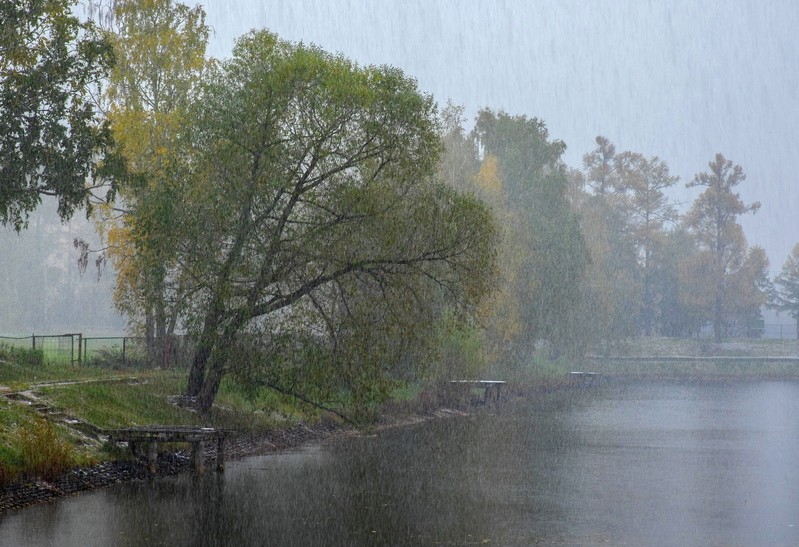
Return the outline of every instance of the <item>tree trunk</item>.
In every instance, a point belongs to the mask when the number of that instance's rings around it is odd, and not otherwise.
[[[157,354],[155,350],[155,322],[152,310],[148,305],[146,312],[145,319],[145,343],[147,351],[148,361],[151,363],[155,363]]]
[[[648,247],[644,250],[644,280],[643,303],[643,335],[648,337],[652,335],[653,313],[653,300],[650,273],[650,251]]]
[[[185,395],[189,397],[194,397],[198,395],[202,389],[205,377],[205,369],[211,354],[213,341],[204,333],[198,343],[190,369]]]
[[[715,298],[714,307],[714,337],[716,344],[721,343],[722,339],[722,308],[721,297],[718,293]]]
[[[164,367],[168,366],[168,359],[167,352],[168,344],[166,338],[166,315],[162,299],[155,304],[155,323],[156,343],[155,348],[157,353],[156,356],[157,362]]]
[[[220,355],[214,355],[208,364],[208,369],[200,392],[197,397],[195,408],[201,412],[207,412],[212,406],[219,388],[223,374],[225,358]]]
[[[644,291],[643,320],[643,328],[644,336],[648,337],[652,335],[653,311],[653,302],[650,283],[647,274],[645,274]]]
[[[206,372],[202,380],[202,384],[199,391],[196,395],[197,399],[195,405],[196,410],[203,412],[208,411],[211,407],[217,394],[223,375],[229,352],[233,344],[235,333],[238,330],[235,323],[222,332],[216,335],[212,347],[205,364],[204,368]]]
[[[178,353],[178,342],[175,336],[175,331],[178,319],[179,307],[177,304],[173,304],[172,308],[171,308],[167,325],[166,338],[167,336],[167,360],[165,366],[169,365],[171,363],[177,363],[180,357]],[[178,289],[177,294],[183,294],[184,289],[182,285]]]
[[[208,362],[211,357],[212,352],[219,341],[219,335],[217,329],[223,314],[223,306],[221,302],[221,298],[217,296],[212,304],[203,324],[203,330],[197,342],[197,345],[190,369],[186,392],[186,396],[193,397],[199,395],[204,383],[206,368]]]

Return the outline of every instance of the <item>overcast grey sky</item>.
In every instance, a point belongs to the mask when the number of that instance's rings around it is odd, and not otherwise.
[[[556,0],[203,0],[213,31],[210,54],[227,58],[236,37],[253,28],[269,28],[285,39],[315,43],[330,51],[340,52],[362,64],[391,64],[404,70],[443,105],[448,98],[465,106],[470,117],[482,106],[538,117],[547,123],[551,136],[567,143],[566,163],[579,168],[582,155],[593,147],[594,136],[601,134],[611,139],[619,150],[631,150],[663,158],[681,179],[681,188],[719,152],[743,167],[748,180],[739,188],[745,201],[762,201],[762,211],[743,222],[750,243],[765,246],[771,261],[771,271],[777,273],[799,235],[799,178],[794,167],[797,145],[799,78],[799,1],[671,1],[622,0],[608,1]],[[683,201],[692,199],[697,191],[681,189],[674,196]]]

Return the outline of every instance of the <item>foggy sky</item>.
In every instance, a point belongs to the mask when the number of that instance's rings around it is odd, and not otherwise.
[[[566,163],[579,168],[582,155],[593,148],[595,135],[604,135],[616,144],[617,151],[630,150],[664,159],[681,179],[675,198],[688,203],[699,192],[683,188],[719,152],[742,166],[748,178],[739,188],[745,202],[761,201],[762,210],[742,222],[750,243],[764,246],[770,258],[772,275],[779,271],[793,244],[799,240],[799,187],[794,165],[799,119],[799,44],[794,36],[799,24],[799,1],[685,1],[663,2],[635,0],[594,1],[570,0],[525,1],[493,0],[202,0],[213,30],[209,54],[228,58],[234,39],[252,28],[268,28],[287,40],[310,42],[364,64],[389,64],[403,69],[442,105],[449,99],[466,107],[470,123],[478,109],[486,106],[545,120],[552,136],[567,143]]]

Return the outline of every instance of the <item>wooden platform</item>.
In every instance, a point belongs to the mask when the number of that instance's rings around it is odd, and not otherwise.
[[[500,400],[501,388],[507,382],[496,380],[453,380],[449,383],[455,386],[461,385],[470,389],[473,387],[484,388],[484,393],[483,397],[486,405],[491,404],[498,404]]]
[[[574,371],[569,374],[571,383],[581,383],[585,385],[590,385],[599,382],[602,374],[595,372]]]
[[[224,448],[226,437],[230,434],[230,430],[225,430],[210,428],[201,428],[190,426],[145,426],[129,428],[109,430],[104,431],[111,443],[120,442],[127,442],[132,453],[137,457],[145,454],[143,448],[146,447],[146,453],[150,472],[155,473],[159,443],[176,443],[183,442],[192,444],[192,460],[194,468],[197,473],[204,473],[203,453],[206,443],[215,441],[217,445],[216,464],[217,471],[224,471]]]

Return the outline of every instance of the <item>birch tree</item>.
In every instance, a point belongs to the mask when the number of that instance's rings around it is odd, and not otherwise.
[[[114,299],[117,307],[128,315],[134,325],[142,329],[152,361],[169,365],[173,337],[183,300],[184,284],[172,267],[175,229],[168,223],[178,217],[174,209],[180,205],[179,191],[184,163],[187,157],[185,133],[189,130],[188,109],[195,99],[206,63],[205,50],[210,30],[206,23],[203,9],[199,6],[192,8],[172,0],[110,0],[91,3],[90,9],[102,23],[106,39],[113,47],[117,61],[109,76],[104,96],[104,104],[115,140],[131,174],[129,183],[120,187],[114,206],[98,207],[98,226],[107,244],[105,256],[110,259],[117,273]]]

